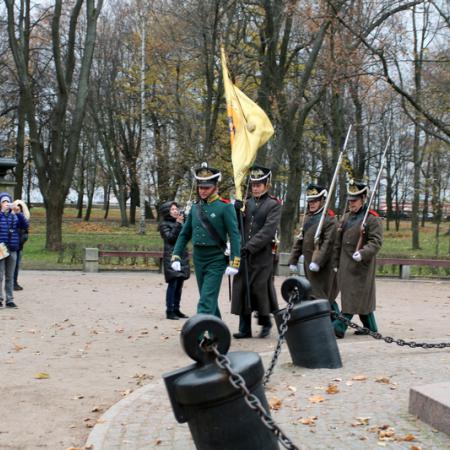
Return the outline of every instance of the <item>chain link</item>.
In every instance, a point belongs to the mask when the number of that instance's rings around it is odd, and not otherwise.
[[[285,340],[285,335],[288,329],[287,324],[290,318],[292,310],[294,306],[294,300],[299,294],[298,288],[295,286],[294,290],[289,297],[286,309],[282,315],[282,322],[279,328],[279,335],[277,345],[275,350],[270,364],[264,375],[263,382],[264,387],[268,383],[276,364],[281,351],[282,346]]]
[[[348,319],[342,315],[332,311],[332,315],[333,319],[337,319],[344,323],[348,326],[372,337],[378,340],[383,340],[387,343],[394,343],[400,346],[408,346],[411,348],[422,348],[426,349],[435,348],[443,348],[450,347],[450,343],[423,343],[412,341],[406,341],[402,339],[396,339],[392,337],[388,336],[382,336],[380,333],[371,331],[370,329],[360,326],[352,322]]]
[[[243,378],[239,373],[235,372],[231,366],[231,362],[227,356],[220,353],[217,348],[218,345],[205,338],[200,343],[200,347],[205,351],[214,353],[215,357],[215,362],[217,366],[228,373],[231,385],[236,389],[241,391],[244,396],[244,400],[250,408],[257,413],[263,423],[276,437],[283,447],[289,450],[300,450],[283,432],[278,425],[274,422],[272,418],[266,411],[259,399],[249,391]]]

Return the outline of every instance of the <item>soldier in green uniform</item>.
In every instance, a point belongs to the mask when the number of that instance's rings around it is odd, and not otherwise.
[[[343,315],[349,319],[358,314],[363,326],[376,333],[377,329],[374,312],[376,308],[375,281],[376,255],[382,245],[383,239],[383,229],[378,215],[375,211],[370,210],[365,224],[361,248],[357,250],[358,242],[361,236],[361,227],[368,205],[365,204],[368,193],[368,188],[366,184],[352,180],[347,187],[348,211],[344,216],[338,228],[334,252],[334,266],[337,270],[338,286],[341,292],[341,307]],[[336,337],[343,338],[347,327],[342,321],[336,320],[334,325]],[[358,331],[354,334],[365,334]]]
[[[252,337],[251,328],[251,311],[256,311],[258,315],[258,322],[262,327],[258,337],[263,338],[268,336],[272,327],[270,315],[279,308],[274,287],[273,276],[274,259],[273,254],[273,243],[276,231],[279,224],[281,213],[281,201],[269,194],[271,174],[271,169],[259,166],[253,166],[250,170],[251,197],[247,202],[243,219],[243,233],[244,239],[242,246],[243,267],[233,281],[232,302],[231,313],[240,316],[239,332],[232,334],[237,339],[248,338]]]
[[[339,312],[335,302],[331,291],[332,273],[332,256],[336,234],[337,222],[333,211],[328,209],[324,219],[320,238],[319,247],[315,249],[314,237],[320,221],[323,211],[328,192],[326,188],[318,184],[310,183],[307,187],[306,192],[307,210],[302,229],[293,246],[288,263],[291,271],[296,273],[299,256],[304,255],[304,269],[306,277],[310,281],[312,290],[312,296],[317,299],[330,299],[336,312]]]
[[[204,163],[195,172],[198,194],[200,199],[193,205],[174,247],[172,259],[172,267],[175,271],[181,269],[180,259],[187,244],[192,239],[193,249],[193,260],[200,297],[197,307],[197,313],[211,314],[221,317],[218,305],[218,299],[222,278],[224,273],[228,276],[232,276],[238,273],[240,261],[240,236],[236,216],[233,205],[218,196],[218,183],[221,177],[220,171]],[[229,258],[225,255],[227,239],[230,243],[230,253]]]

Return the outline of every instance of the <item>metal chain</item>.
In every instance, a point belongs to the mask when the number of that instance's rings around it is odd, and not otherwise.
[[[235,372],[231,366],[231,362],[227,356],[220,353],[217,348],[218,345],[204,338],[200,343],[200,347],[205,351],[214,353],[216,357],[215,362],[217,366],[228,373],[231,385],[236,389],[241,391],[244,396],[244,400],[251,409],[257,413],[263,423],[276,437],[285,448],[291,450],[300,450],[283,432],[278,425],[274,422],[272,418],[266,411],[259,399],[249,391],[243,378],[239,373]]]
[[[371,336],[376,339],[383,340],[387,343],[394,343],[400,346],[408,346],[412,348],[422,348],[426,349],[435,348],[443,348],[450,347],[450,343],[421,343],[413,341],[406,341],[402,339],[395,339],[391,337],[387,336],[382,336],[380,333],[371,331],[370,329],[360,326],[352,322],[344,316],[333,311],[332,314],[333,319],[337,319],[343,322],[348,326],[364,333]]]
[[[282,346],[285,340],[285,335],[288,329],[287,324],[290,318],[292,310],[294,306],[294,300],[299,294],[298,289],[296,286],[293,293],[289,297],[287,307],[285,311],[283,312],[282,317],[283,320],[279,328],[279,335],[277,345],[275,350],[270,364],[264,375],[263,382],[264,387],[268,383],[276,364],[281,351]]]

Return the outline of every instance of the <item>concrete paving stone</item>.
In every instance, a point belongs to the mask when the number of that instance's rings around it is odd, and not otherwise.
[[[287,435],[302,449],[365,449],[370,448],[411,449],[412,445],[424,449],[450,449],[450,436],[436,430],[408,413],[408,393],[411,386],[420,384],[424,380],[435,382],[450,379],[450,353],[446,350],[409,349],[374,341],[369,337],[362,337],[360,341],[338,342],[344,366],[340,369],[317,369],[313,370],[292,366],[288,352],[284,349],[266,390],[268,400],[278,399],[282,401],[280,409],[270,411],[273,417]],[[162,380],[141,388],[114,406],[114,412],[105,414],[108,418],[108,429],[101,428],[102,440],[97,437],[98,432],[95,426],[86,444],[95,443],[94,450],[110,450],[114,448],[137,450],[156,448],[187,450],[195,449],[187,424],[176,423]],[[317,416],[314,425],[303,425],[300,420]],[[337,394],[327,394],[326,390],[330,384],[337,385]],[[122,428],[131,417],[131,422],[123,433],[114,433],[114,428]],[[261,355],[267,368],[272,354],[268,352]],[[318,394],[324,399],[319,403],[311,403],[310,399]],[[120,435],[122,444],[113,441]]]
[[[423,385],[411,388],[409,399],[409,412],[414,415],[418,416],[420,419],[446,434],[450,435],[450,381],[447,382]]]

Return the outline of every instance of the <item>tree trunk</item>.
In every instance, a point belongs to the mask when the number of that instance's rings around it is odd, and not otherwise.
[[[62,223],[64,208],[64,201],[65,197],[61,198],[62,196],[60,192],[54,191],[49,194],[44,201],[46,212],[46,241],[47,243],[46,250],[56,251],[60,250],[62,246]]]

